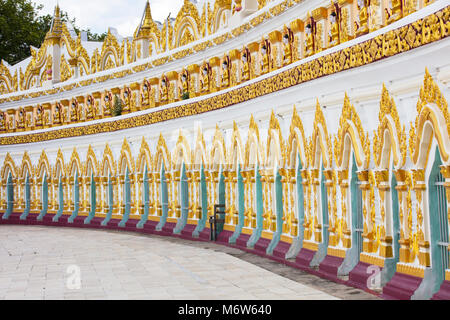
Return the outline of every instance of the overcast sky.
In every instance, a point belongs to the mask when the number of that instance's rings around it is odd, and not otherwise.
[[[108,27],[113,27],[117,28],[120,35],[125,36],[132,36],[142,17],[143,11],[147,0],[58,0],[61,10],[66,11],[71,19],[76,17],[76,25],[83,29],[89,28],[96,33],[102,33],[107,31]],[[163,22],[171,11],[171,17],[174,18],[183,4],[183,0],[150,0],[152,16],[154,20]],[[31,0],[35,3],[45,5],[40,14],[53,14],[57,0]]]

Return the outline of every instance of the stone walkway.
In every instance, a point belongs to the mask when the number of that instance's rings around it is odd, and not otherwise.
[[[0,299],[164,299],[187,300],[210,299],[322,299],[355,298],[362,299],[375,297],[360,290],[353,289],[327,281],[303,272],[239,250],[210,243],[204,243],[164,237],[112,231],[48,227],[40,226],[20,226],[2,225],[0,229]],[[339,286],[350,289],[346,297],[343,289],[339,290]],[[327,284],[327,290],[320,290],[323,284]],[[351,290],[359,293],[351,296]],[[310,281],[313,276],[318,282]]]

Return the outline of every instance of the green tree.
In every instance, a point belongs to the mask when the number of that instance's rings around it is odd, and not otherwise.
[[[43,5],[37,5],[30,0],[0,0],[0,58],[11,64],[17,63],[30,56],[30,45],[39,48],[44,40],[46,35],[50,28],[52,20],[52,14],[40,15],[39,12],[43,9]],[[82,30],[76,26],[76,19],[69,19],[68,13],[61,11],[61,19],[66,22],[70,21],[77,33],[81,31],[86,31],[90,41],[103,41],[108,33],[99,34],[92,33],[90,29]]]
[[[123,103],[122,98],[121,100],[117,94],[116,93],[114,100],[114,104],[112,107],[111,114],[114,116],[120,116],[122,113],[123,107]]]

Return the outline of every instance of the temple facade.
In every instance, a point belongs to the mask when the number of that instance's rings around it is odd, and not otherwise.
[[[62,21],[56,6],[52,26],[40,48],[31,48],[31,57],[13,66],[1,61],[0,70],[0,224],[34,224],[128,230],[206,241],[210,240],[209,216],[214,215],[215,205],[224,205],[224,223],[218,228],[218,242],[250,251],[335,281],[368,290],[387,299],[450,299],[449,232],[450,208],[450,119],[447,102],[450,95],[450,7],[447,0],[272,0],[206,0],[196,3],[186,0],[175,18],[160,22],[152,20],[150,4],[142,2],[143,16],[132,37],[122,37],[111,27],[103,43],[89,41]]]

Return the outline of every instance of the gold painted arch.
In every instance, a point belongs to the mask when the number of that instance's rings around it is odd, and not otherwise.
[[[242,142],[239,129],[236,123],[237,122],[233,122],[233,131],[231,141],[231,146],[229,150],[228,163],[230,168],[235,169],[237,169],[233,167],[236,165],[243,165],[244,163],[244,147],[245,147]],[[237,163],[235,163],[235,158],[236,160]]]
[[[245,167],[249,167],[251,165],[260,164],[264,164],[264,150],[261,144],[259,133],[259,129],[257,124],[254,119],[252,114],[250,121],[246,144],[245,147],[245,154],[244,163]],[[254,159],[252,158],[253,154],[256,158]]]
[[[26,173],[28,173],[30,179],[32,176],[34,171],[32,163],[29,155],[27,151],[25,151],[23,156],[22,159],[19,175],[22,178],[26,178]]]
[[[190,166],[191,164],[191,152],[188,140],[186,138],[183,134],[181,130],[180,130],[178,139],[174,150],[172,156],[172,162],[174,166],[175,166],[178,170],[183,162],[184,162],[187,170]]]
[[[136,161],[136,171],[140,173],[144,173],[145,169],[145,165],[146,166],[148,171],[151,171],[152,165],[152,158],[151,154],[150,149],[144,137],[143,136],[141,143],[140,151],[138,157]]]
[[[47,155],[44,149],[41,153],[40,158],[38,162],[38,164],[35,168],[35,177],[43,178],[45,172],[47,179],[50,179],[51,177],[51,167],[49,163]]]
[[[417,104],[417,114],[414,125],[411,123],[410,138],[410,152],[413,163],[421,168],[425,168],[427,164],[429,150],[433,137],[436,139],[443,162],[449,162],[450,142],[450,118],[448,110],[448,104],[439,87],[435,82],[427,70],[426,70],[423,84],[420,91],[420,95]],[[443,130],[439,128],[448,128]]]
[[[86,161],[85,165],[84,174],[82,175],[90,177],[89,171],[89,167],[90,167],[92,171],[91,173],[95,176],[99,175],[99,165],[94,151],[91,145],[89,145],[86,157]]]
[[[274,167],[275,165],[280,168],[283,167],[285,160],[285,151],[283,138],[279,122],[275,115],[274,111],[272,110],[268,131],[267,141],[266,160],[266,167]]]
[[[386,169],[390,166],[389,161],[391,152],[392,152],[394,161],[394,166],[401,167],[405,165],[407,148],[406,141],[405,126],[401,126],[397,110],[394,99],[390,97],[389,93],[384,84],[383,83],[382,96],[380,101],[379,122],[378,129],[374,132],[373,145],[374,158],[376,166]]]
[[[313,133],[311,137],[311,148],[310,152],[311,166],[316,169],[320,169],[319,166],[320,159],[318,159],[319,151],[322,157],[322,161],[324,168],[330,169],[333,165],[333,158],[332,143],[329,135],[325,118],[323,112],[322,107],[317,99],[316,106],[315,116],[314,123],[314,128]]]
[[[218,126],[217,124],[214,136],[212,142],[210,154],[210,169],[218,169],[222,164],[223,168],[226,164],[226,146],[224,137],[222,132]]]
[[[338,133],[335,139],[335,143],[334,148],[337,167],[346,168],[348,167],[351,154],[351,147],[353,150],[358,168],[363,169],[367,169],[370,161],[370,142],[367,134],[365,136],[361,123],[361,121],[355,108],[350,102],[347,93],[345,93],[344,103],[339,123]]]
[[[18,173],[17,168],[9,152],[8,152],[5,158],[2,169],[1,170],[1,176],[3,179],[7,179],[7,176],[6,176],[8,172],[11,172],[13,178],[16,178]]]
[[[172,166],[171,165],[170,153],[169,152],[164,138],[161,132],[160,134],[154,159],[154,170],[158,172],[161,170],[161,169],[163,165],[166,171],[170,171]]]
[[[100,174],[105,177],[107,177],[107,173],[111,174],[111,176],[115,176],[117,172],[116,165],[112,152],[112,151],[108,144],[106,144],[103,154]]]
[[[135,172],[135,162],[134,162],[130,146],[127,140],[125,139],[124,139],[121,150],[118,164],[119,168],[119,174],[125,174],[126,170],[127,166],[130,174]]]

